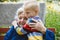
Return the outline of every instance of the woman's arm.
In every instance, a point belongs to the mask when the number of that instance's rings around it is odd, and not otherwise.
[[[22,35],[27,34],[27,32],[28,31],[24,30],[23,25],[19,26],[21,25],[16,23],[19,23],[15,20],[12,22],[12,26],[13,24],[15,31],[16,29],[17,34]]]
[[[47,29],[45,34],[43,35],[45,35],[44,38],[46,40],[55,40],[55,37],[54,32],[51,31]]]
[[[42,34],[46,35],[45,36],[44,39],[47,40],[55,40],[55,36],[53,32],[47,29],[42,22],[43,21],[38,22],[35,20],[37,23],[33,25],[31,25],[29,26],[33,29],[35,29],[39,31],[43,33]]]
[[[4,39],[5,40],[11,40],[11,39],[13,36],[13,34],[15,30],[14,31],[14,26],[12,26],[8,31],[5,36]]]

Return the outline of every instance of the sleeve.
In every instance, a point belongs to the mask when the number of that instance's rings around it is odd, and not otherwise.
[[[47,29],[46,32],[44,39],[47,40],[55,40],[55,37],[54,32],[51,31]]]
[[[11,40],[12,36],[13,38],[14,27],[12,26],[8,31],[5,36],[4,39],[5,40]]]

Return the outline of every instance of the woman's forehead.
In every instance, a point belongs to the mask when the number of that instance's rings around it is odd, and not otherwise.
[[[20,18],[27,18],[27,14],[26,16],[25,12],[23,12],[17,16]]]
[[[19,17],[25,18],[26,17],[23,13],[19,15],[17,16]]]
[[[19,19],[23,19],[22,18],[25,20],[29,19],[25,16],[23,15],[18,16]]]

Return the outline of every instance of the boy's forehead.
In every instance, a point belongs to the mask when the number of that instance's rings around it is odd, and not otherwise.
[[[24,12],[28,12],[33,11],[32,9],[25,9]]]

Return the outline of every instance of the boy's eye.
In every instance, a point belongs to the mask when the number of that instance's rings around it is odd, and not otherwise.
[[[26,14],[29,14],[31,12],[26,12]]]

